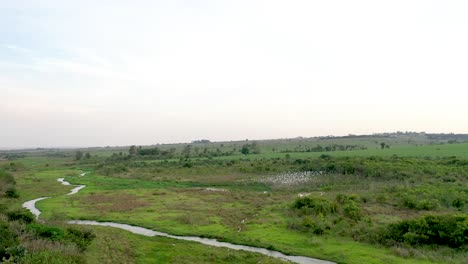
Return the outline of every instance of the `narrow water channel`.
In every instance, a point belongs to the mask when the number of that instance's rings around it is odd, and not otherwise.
[[[112,222],[100,222],[88,220],[73,220],[66,223],[71,224],[101,226],[112,227],[122,229],[137,234],[150,237],[159,236],[180,240],[192,241],[211,246],[228,248],[236,250],[243,250],[258,253],[269,256],[289,261],[300,264],[335,264],[333,262],[302,256],[294,256],[286,255],[280,252],[256,247],[234,244],[226,242],[221,242],[215,239],[204,238],[193,236],[177,236],[141,227],[118,223]],[[41,212],[36,207],[36,202],[46,199],[51,197],[42,197],[23,203],[23,207],[31,211],[36,217],[38,219]],[[72,195],[77,193],[82,189],[86,187],[85,185],[79,185],[73,189],[66,195]],[[70,186],[72,185],[63,178],[56,179],[64,185]],[[82,174],[79,176],[83,176],[86,174]]]
[[[36,208],[36,202],[49,198],[51,197],[40,197],[42,198],[37,198],[26,202],[22,204],[22,207],[27,209],[28,210],[38,219],[41,212],[40,210]]]

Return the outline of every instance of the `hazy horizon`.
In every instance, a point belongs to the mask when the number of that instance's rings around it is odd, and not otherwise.
[[[406,133],[419,133],[434,134],[430,131],[387,131],[385,132],[374,133],[368,134],[349,134],[331,135],[301,136],[277,138],[254,138],[232,139],[222,139],[214,140],[207,138],[198,138],[187,141],[167,142],[156,142],[144,144],[137,144],[133,143],[125,145],[85,145],[51,146],[38,146],[0,147],[0,151],[11,150],[18,150],[41,149],[60,149],[101,148],[128,147],[132,145],[141,146],[155,146],[160,145],[183,144],[190,144],[198,140],[208,140],[212,143],[234,142],[253,141],[283,140],[288,139],[309,138],[332,137],[362,136],[368,136],[390,134],[399,133],[397,132]],[[468,134],[468,133],[441,132],[440,132],[440,134]]]
[[[36,2],[19,0],[0,4],[0,93],[3,100],[0,106],[0,149],[10,148],[120,146],[183,142],[206,138],[215,141],[266,139],[376,133],[398,131],[423,131],[437,133],[468,133],[466,98],[468,94],[468,1],[227,1],[78,1],[45,0]]]

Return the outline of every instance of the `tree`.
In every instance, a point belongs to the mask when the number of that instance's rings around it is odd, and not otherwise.
[[[210,140],[204,139],[200,139],[202,140],[195,140],[191,142],[194,144],[205,144],[210,143]]]
[[[75,159],[77,160],[81,160],[83,156],[83,152],[79,151],[76,151],[75,155]]]
[[[91,155],[88,151],[85,155],[86,160],[87,159],[90,159],[91,157]]]
[[[254,154],[260,154],[260,149],[257,142],[255,140],[251,145],[251,152]]]
[[[260,149],[257,142],[254,141],[253,143],[249,144],[244,144],[241,149],[241,153],[245,155],[252,154],[260,154]]]
[[[5,193],[6,197],[11,198],[19,198],[19,194],[15,188],[16,187],[10,187]]]
[[[381,149],[384,149],[386,145],[386,143],[382,142],[380,143]]]
[[[182,154],[187,158],[189,158],[191,154],[192,149],[192,145],[186,145],[182,151]]]
[[[249,145],[248,144],[244,144],[246,145],[243,145],[241,149],[241,153],[245,155],[248,155],[250,151]]]
[[[129,151],[129,155],[136,155],[137,153],[137,147],[135,145],[131,145],[133,146],[130,146],[128,153]]]

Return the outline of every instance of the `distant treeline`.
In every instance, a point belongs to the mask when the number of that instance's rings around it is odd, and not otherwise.
[[[449,141],[447,142],[452,143],[459,142],[468,141],[468,134],[455,134],[451,133],[449,134],[425,134],[427,135],[429,139],[433,140],[444,141]]]
[[[195,140],[191,142],[194,144],[204,144],[211,143],[211,141],[206,139],[203,139],[199,140]]]
[[[131,146],[128,151],[128,153],[114,153],[110,159],[122,158],[129,159],[133,157],[137,157],[145,159],[159,159],[163,160],[167,159],[190,158],[204,158],[228,156],[243,154],[244,155],[259,154],[262,152],[258,143],[254,141],[254,142],[247,143],[237,148],[237,147],[226,149],[222,146],[214,148],[212,147],[201,147],[194,144],[185,145],[180,151],[175,148],[163,149],[157,147],[145,148],[135,146]],[[337,144],[322,146],[323,145],[310,146],[298,146],[293,149],[277,150],[281,153],[300,152],[322,152],[341,151],[364,150],[368,148],[364,146],[348,144],[345,145]]]
[[[377,133],[369,135],[358,135],[350,134],[346,136],[335,136],[331,135],[327,136],[321,136],[317,138],[322,139],[346,139],[365,138],[378,138],[387,137],[392,138],[390,137],[409,136],[415,137],[418,136],[423,136],[428,135],[424,132],[416,132],[406,131],[404,132],[400,131],[396,131],[398,132],[382,133]]]
[[[23,153],[7,153],[3,154],[0,154],[0,158],[5,158],[3,159],[11,160],[18,159],[26,157],[27,156]]]
[[[234,148],[227,150],[221,150],[221,148],[216,148],[202,147],[194,146],[190,144],[184,146],[182,150],[178,152],[176,148],[172,148],[165,150],[161,149],[157,147],[149,148],[145,148],[134,146],[134,145],[129,148],[128,155],[131,156],[149,157],[153,159],[163,159],[186,158],[201,158],[212,157],[229,156],[238,154],[242,154],[246,155],[251,154],[260,154],[260,148],[256,142],[251,143],[242,145],[240,149]],[[120,156],[124,155],[122,153],[116,154],[114,153],[113,157]],[[208,143],[203,140],[198,141],[198,143]]]
[[[140,157],[145,158],[145,157],[153,159],[164,159],[187,158],[192,158],[215,157],[235,155],[236,149],[228,151],[223,151],[219,148],[212,148],[204,147],[202,148],[198,147],[194,147],[191,145],[186,145],[182,150],[178,152],[176,148],[172,148],[165,150],[161,149],[157,147],[149,148],[143,148],[139,147],[131,146],[129,150],[129,156]],[[121,157],[124,154],[120,154]]]
[[[322,145],[311,146],[297,147],[292,150],[287,149],[281,151],[282,153],[295,152],[322,152],[341,151],[362,150],[368,149],[367,148],[367,147],[360,145],[348,145],[350,144],[345,145],[335,144],[331,144],[333,145],[321,146]]]
[[[446,141],[450,143],[468,141],[468,134],[440,133],[413,132],[409,131],[402,132],[401,130],[396,132],[384,133],[377,133],[370,135],[358,135],[350,134],[346,136],[335,136],[331,135],[318,137],[320,139],[340,139],[371,138],[379,138],[386,137],[391,138],[405,136],[417,137],[423,136],[430,140],[441,141]]]

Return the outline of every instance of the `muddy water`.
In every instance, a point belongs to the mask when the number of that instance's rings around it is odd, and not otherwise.
[[[256,247],[232,244],[231,243],[216,241],[218,240],[191,236],[177,236],[141,227],[118,223],[110,222],[101,222],[86,220],[73,220],[67,222],[70,224],[104,226],[122,229],[133,233],[150,237],[159,236],[166,237],[174,239],[190,241],[196,242],[211,246],[228,248],[236,250],[243,250],[258,253],[277,258],[301,264],[335,264],[332,262],[308,257],[300,256],[292,256],[286,255],[280,252],[270,250]],[[36,202],[46,199],[51,197],[41,197],[24,203],[23,207],[29,210],[38,218],[41,213],[35,206]],[[82,189],[86,187],[85,185],[79,185],[71,190],[67,195],[72,195],[77,193]],[[64,180],[64,178],[60,178],[56,180],[60,182],[64,185],[71,185],[70,183]]]

